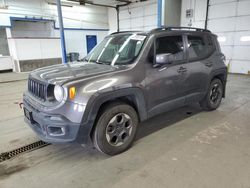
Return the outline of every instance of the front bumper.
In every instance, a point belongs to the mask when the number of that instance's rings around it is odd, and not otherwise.
[[[27,116],[24,117],[25,121],[38,136],[40,139],[46,142],[53,143],[63,143],[72,142],[76,141],[78,132],[80,127],[80,123],[76,123],[72,122],[65,117],[61,115],[44,113],[39,111],[32,106],[29,102],[25,100],[23,102],[24,104],[24,108],[29,112],[31,116],[28,120]]]

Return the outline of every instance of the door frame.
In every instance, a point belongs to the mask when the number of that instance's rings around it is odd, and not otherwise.
[[[96,41],[95,47],[97,44],[97,35],[86,35],[86,41],[87,51],[86,49],[87,53],[88,54],[94,47],[93,48],[89,50],[89,46],[88,39],[90,37],[95,37],[95,43]]]
[[[184,33],[161,33],[159,34],[158,34],[153,37],[154,57],[153,64],[155,64],[156,60],[156,41],[158,38],[176,36],[180,36],[182,37],[183,45],[183,50],[184,54],[183,56],[183,60],[179,62],[175,62],[169,65],[162,65],[161,67],[155,68],[157,67],[152,67],[152,69],[162,69],[174,66],[178,66],[185,65],[188,63],[187,56],[187,44],[186,42]],[[175,108],[181,107],[181,106],[185,105],[185,100],[186,96],[181,96],[183,97],[180,97],[166,101],[165,101],[162,103],[152,107],[151,109],[148,109],[148,116],[149,118],[161,113],[164,112],[171,110]],[[146,75],[147,73],[149,71],[146,71]]]

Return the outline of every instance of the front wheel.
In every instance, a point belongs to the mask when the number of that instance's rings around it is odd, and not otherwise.
[[[220,79],[214,78],[211,83],[208,91],[206,95],[202,101],[200,101],[200,106],[204,109],[210,111],[217,109],[220,106],[223,95],[223,85]]]
[[[129,148],[132,144],[135,137],[138,123],[138,117],[136,112],[133,107],[129,105],[121,103],[114,103],[104,108],[99,116],[95,129],[93,137],[93,141],[96,148],[100,151],[106,154],[111,155],[115,155],[123,152]]]

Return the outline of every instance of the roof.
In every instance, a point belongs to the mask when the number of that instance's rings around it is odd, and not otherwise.
[[[110,35],[121,34],[127,34],[138,33],[147,35],[154,34],[159,32],[174,31],[179,31],[186,32],[184,31],[193,32],[200,32],[211,33],[211,31],[206,29],[190,27],[164,27],[160,28],[157,28],[152,30],[148,32],[138,31],[127,31],[115,32]]]

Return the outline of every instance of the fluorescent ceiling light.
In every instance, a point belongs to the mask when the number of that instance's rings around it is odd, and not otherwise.
[[[61,2],[73,4],[78,4],[79,6],[79,2],[71,1],[65,0],[61,0]]]
[[[219,42],[226,42],[226,37],[222,36],[219,36],[218,39]]]
[[[250,41],[250,36],[242,36],[240,39],[240,41],[245,42]]]

